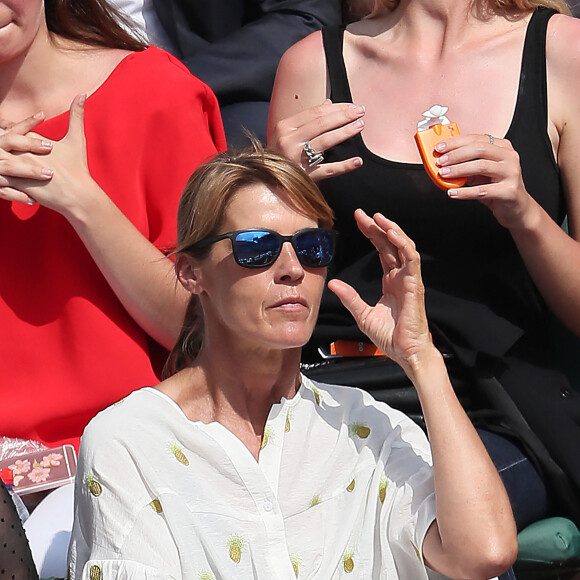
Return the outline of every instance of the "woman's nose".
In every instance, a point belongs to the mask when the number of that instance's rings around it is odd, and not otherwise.
[[[282,247],[280,254],[275,264],[276,268],[276,278],[282,281],[298,281],[302,279],[304,275],[304,269],[298,258],[294,249],[290,242],[285,242]]]

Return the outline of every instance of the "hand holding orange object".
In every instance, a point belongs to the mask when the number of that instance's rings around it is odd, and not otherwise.
[[[466,178],[451,178],[445,179],[440,175],[438,166],[436,161],[440,154],[436,151],[435,147],[440,140],[459,135],[459,130],[455,122],[450,122],[445,115],[449,108],[439,105],[433,105],[429,110],[423,113],[425,118],[418,123],[418,130],[415,136],[415,140],[419,149],[424,167],[432,180],[440,188],[446,190],[450,188],[463,186],[466,182]]]

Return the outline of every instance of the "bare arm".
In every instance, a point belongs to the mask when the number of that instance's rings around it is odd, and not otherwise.
[[[12,156],[3,150],[3,170],[0,174],[0,196],[5,199],[26,202],[31,199],[62,214],[72,225],[120,301],[137,323],[156,340],[168,348],[172,347],[181,327],[187,301],[187,293],[176,283],[172,262],[139,232],[91,177],[87,165],[83,124],[84,112],[83,99],[77,97],[71,106],[69,130],[63,141],[53,143],[51,152],[42,156],[26,154]]]
[[[403,367],[417,390],[426,422],[433,458],[437,519],[428,531],[423,546],[425,562],[436,571],[455,578],[489,578],[506,570],[514,562],[517,552],[516,528],[508,498],[498,473],[476,432],[454,393],[441,355],[434,346],[429,334],[424,304],[424,292],[420,272],[420,258],[412,242],[397,225],[378,214],[371,218],[358,209],[355,216],[360,229],[372,242],[379,252],[383,269],[383,295],[375,306],[366,305],[352,287],[338,280],[330,280],[329,285],[353,315],[358,325],[381,350]]]

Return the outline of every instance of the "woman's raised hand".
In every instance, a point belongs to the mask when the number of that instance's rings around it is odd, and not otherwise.
[[[327,99],[321,104],[299,112],[278,122],[268,136],[268,146],[276,150],[301,165],[310,176],[315,181],[349,172],[361,166],[363,160],[359,157],[354,157],[339,162],[327,163],[323,162],[314,166],[309,167],[309,160],[304,148],[305,144],[309,143],[314,152],[323,154],[328,149],[350,138],[360,132],[364,126],[364,107],[348,103],[333,103]]]
[[[362,233],[371,241],[378,251],[383,270],[382,287],[383,294],[375,306],[368,305],[351,286],[337,279],[329,281],[328,286],[339,298],[343,304],[351,313],[360,328],[382,352],[408,370],[418,362],[422,354],[433,348],[427,321],[424,302],[424,289],[421,277],[420,258],[413,242],[401,229],[398,225],[379,214],[375,214],[372,218],[359,209],[355,213],[355,218]]]
[[[31,204],[37,202],[66,216],[72,214],[81,202],[80,196],[99,189],[91,177],[88,169],[84,128],[84,94],[73,99],[70,110],[68,132],[62,140],[50,143],[33,133],[19,134],[15,132],[18,127],[21,133],[31,121],[27,120],[12,126],[0,136],[0,196],[5,199]]]
[[[522,176],[519,156],[509,140],[497,138],[487,135],[461,135],[439,142],[435,148],[440,155],[438,162],[440,174],[445,178],[468,177],[467,183],[464,187],[449,189],[448,196],[455,199],[471,199],[480,201],[490,209],[500,224],[509,229],[516,229],[524,226],[533,202],[524,185]]]

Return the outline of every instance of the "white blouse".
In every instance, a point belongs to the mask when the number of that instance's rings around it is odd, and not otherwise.
[[[97,580],[122,579],[161,579],[214,580],[248,579],[275,580],[357,578],[418,580],[430,577],[421,557],[424,535],[436,516],[430,448],[423,432],[413,421],[359,389],[317,384],[304,377],[298,394],[273,406],[268,417],[258,463],[242,442],[221,424],[190,421],[172,399],[154,388],[142,388],[96,416],[87,427],[82,439],[76,483],[75,519],[69,555],[70,578]]]

